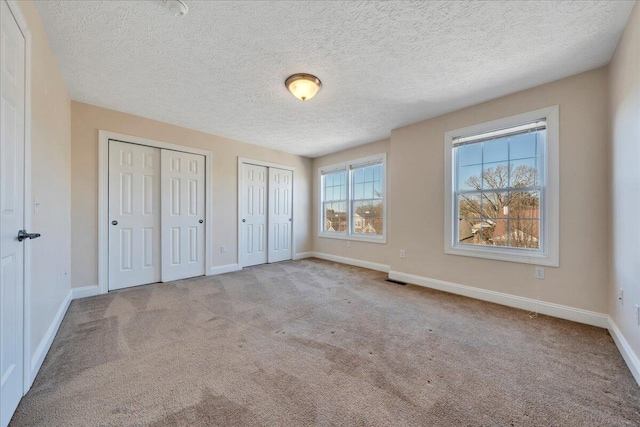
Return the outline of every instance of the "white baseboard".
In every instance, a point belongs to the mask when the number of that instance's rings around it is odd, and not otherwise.
[[[37,347],[31,358],[29,381],[28,388],[30,388],[37,375],[57,333],[63,319],[72,300],[72,291],[70,290],[67,296],[63,301],[45,335]]]
[[[217,275],[232,272],[238,271],[242,269],[239,264],[235,263],[234,264],[230,264],[218,266],[215,266],[211,268],[211,275]]]
[[[635,353],[626,339],[611,317],[609,317],[608,320],[609,325],[608,329],[618,349],[623,357],[636,381],[640,386],[640,358]]]
[[[603,328],[609,328],[609,323],[608,316],[605,314],[537,300],[529,298],[453,283],[410,274],[394,271],[389,271],[389,278],[400,281],[469,297],[529,311],[536,311],[541,314],[573,321]]]
[[[350,258],[319,252],[309,252],[310,257],[315,257],[321,259],[340,263],[355,266],[388,273],[390,270],[390,266],[378,263]]]
[[[293,256],[293,260],[297,260],[304,259],[308,258],[313,257],[313,252],[301,252],[303,253],[298,253]]]
[[[76,288],[71,288],[72,296],[72,300],[88,297],[94,296],[99,294],[99,289],[97,285],[92,286],[88,286]]]

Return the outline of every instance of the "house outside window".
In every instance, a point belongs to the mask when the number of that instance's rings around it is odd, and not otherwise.
[[[321,218],[319,236],[325,237],[386,243],[386,154],[378,155],[339,164],[319,168]]]
[[[445,183],[445,253],[553,266],[558,266],[558,107],[549,108],[449,132],[445,136],[446,170]]]

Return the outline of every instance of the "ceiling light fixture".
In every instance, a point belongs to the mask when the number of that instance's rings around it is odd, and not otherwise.
[[[313,98],[323,85],[317,77],[310,74],[298,73],[286,78],[285,85],[294,96],[303,101]]]
[[[165,5],[175,16],[180,17],[185,16],[189,11],[188,7],[184,1],[180,0],[165,0]]]

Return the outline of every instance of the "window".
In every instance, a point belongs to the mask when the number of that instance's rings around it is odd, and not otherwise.
[[[347,172],[343,170],[325,174],[322,179],[323,183],[323,211],[325,212],[324,231],[331,232],[345,232],[347,228]]]
[[[320,236],[340,238],[354,240],[362,240],[386,243],[385,194],[385,177],[386,155],[384,154],[347,163],[325,167],[319,170],[320,176],[321,198],[321,213]]]
[[[554,107],[447,133],[445,139],[447,154],[446,204],[445,221],[447,225],[445,239],[445,253],[520,262],[558,266],[558,108]]]

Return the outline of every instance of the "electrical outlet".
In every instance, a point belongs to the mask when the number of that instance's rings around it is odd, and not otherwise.
[[[640,325],[640,306],[637,304],[635,304],[635,308],[636,320],[637,324]]]
[[[348,240],[347,240],[346,245],[349,249],[350,246],[350,243],[352,243]]]
[[[400,255],[399,255],[401,259],[407,258],[406,257],[406,251],[404,250],[400,250]]]
[[[545,272],[544,268],[540,267],[536,267],[534,271],[534,277],[539,280],[544,280],[545,276]]]
[[[220,246],[220,252],[222,253],[226,253],[227,249],[225,245],[221,245],[223,246]]]
[[[622,305],[623,303],[624,293],[623,289],[619,289],[618,294],[618,300],[619,300]]]

